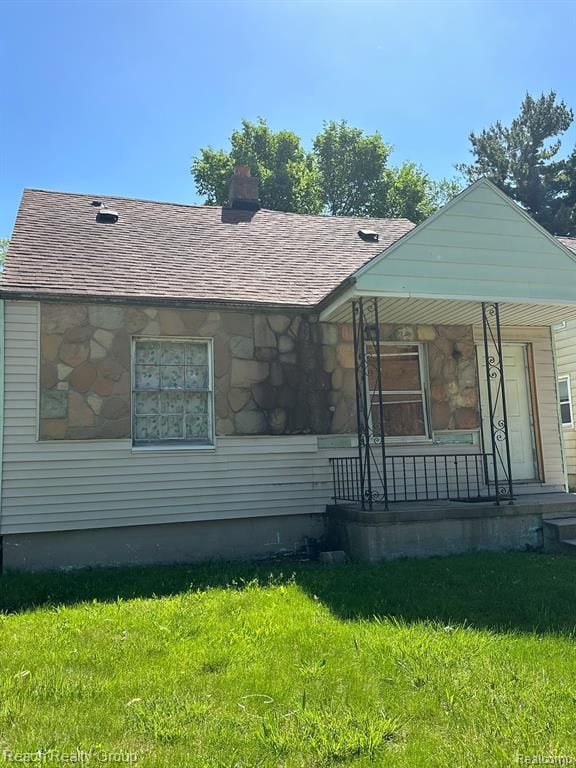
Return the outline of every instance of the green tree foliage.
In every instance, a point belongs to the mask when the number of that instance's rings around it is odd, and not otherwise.
[[[0,238],[0,269],[2,265],[3,265],[8,248],[9,242],[9,238]]]
[[[370,215],[382,217],[400,217],[407,218],[416,223],[422,221],[455,196],[462,190],[458,181],[444,179],[438,182],[433,181],[423,169],[414,163],[407,162],[396,168],[387,168],[382,182],[380,194],[375,198]]]
[[[327,213],[335,215],[406,217],[417,223],[421,221],[460,190],[454,181],[433,182],[420,166],[408,162],[398,168],[388,166],[391,149],[379,133],[368,135],[344,121],[324,123],[323,129],[315,138],[310,152],[305,151],[298,136],[290,131],[272,131],[264,119],[260,119],[255,123],[245,120],[240,130],[232,131],[230,151],[203,148],[193,161],[191,169],[198,193],[204,197],[207,204],[226,205],[229,180],[235,164],[247,164],[259,179],[262,206],[267,208],[304,213]]]
[[[207,204],[226,205],[228,198],[228,185],[235,164],[249,165],[253,174],[259,178],[261,203],[264,207],[276,210],[316,213],[322,209],[317,182],[317,176],[312,159],[302,148],[299,137],[291,131],[273,132],[262,118],[255,123],[244,120],[241,129],[232,131],[230,151],[214,150],[210,147],[201,149],[199,157],[193,158],[192,171],[198,193],[205,196]]]
[[[556,218],[558,233],[576,237],[576,146],[566,161],[560,177],[561,188],[564,196]]]
[[[507,127],[498,121],[478,134],[470,133],[474,163],[456,166],[470,182],[485,175],[508,195],[524,207],[533,218],[554,234],[568,234],[574,229],[576,214],[574,195],[576,161],[573,152],[570,158],[564,160],[557,158],[562,144],[559,137],[573,124],[574,112],[562,101],[557,102],[557,94],[552,91],[536,99],[527,94],[522,103],[519,115]]]
[[[383,182],[386,176],[388,158],[392,147],[385,143],[379,133],[365,136],[362,130],[349,126],[345,121],[337,122],[332,121],[324,124],[324,129],[313,141],[313,155],[316,162],[323,205],[330,215],[363,215],[370,216],[376,200],[382,193]]]

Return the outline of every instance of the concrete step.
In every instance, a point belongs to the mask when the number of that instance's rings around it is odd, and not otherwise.
[[[576,554],[576,516],[570,517],[548,519],[543,521],[543,529],[544,547],[545,551],[554,552],[564,551],[572,554]]]
[[[574,539],[561,540],[558,544],[559,548],[558,551],[565,554],[569,555],[576,556],[576,538]]]

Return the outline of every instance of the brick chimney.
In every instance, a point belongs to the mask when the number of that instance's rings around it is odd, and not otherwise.
[[[229,185],[229,207],[234,209],[247,210],[258,210],[260,207],[258,183],[258,179],[251,176],[250,166],[244,165],[236,165]]]

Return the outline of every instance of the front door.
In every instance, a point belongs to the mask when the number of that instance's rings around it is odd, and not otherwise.
[[[510,448],[513,481],[535,480],[537,475],[531,396],[528,381],[528,361],[526,345],[510,343],[503,345],[503,359]],[[492,453],[490,426],[488,398],[485,371],[485,359],[483,347],[479,347],[479,373],[483,418],[483,429],[485,452]],[[498,396],[499,379],[491,379],[493,400],[497,403],[496,422],[502,418],[502,398]],[[501,448],[503,461],[505,461],[505,447],[502,443]]]

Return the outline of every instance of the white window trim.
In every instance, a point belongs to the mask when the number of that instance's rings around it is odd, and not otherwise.
[[[560,412],[561,423],[562,427],[567,429],[574,428],[574,415],[571,384],[571,378],[569,374],[558,376],[558,382],[567,382],[568,397],[567,401],[560,398],[560,392],[558,392],[558,397]],[[562,418],[560,405],[568,403],[570,411],[570,422],[563,423]]]
[[[214,360],[214,351],[213,338],[208,337],[180,336],[131,336],[131,397],[130,408],[131,414],[130,433],[133,452],[171,452],[194,451],[214,451],[216,447],[215,426]],[[135,350],[137,342],[147,342],[145,341],[159,342],[206,343],[208,348],[208,369],[209,387],[206,391],[209,395],[209,407],[208,414],[210,422],[210,433],[209,440],[205,442],[167,441],[154,443],[137,443],[134,438],[135,384],[135,363],[136,357]]]
[[[424,421],[426,433],[424,435],[404,436],[385,436],[386,443],[432,443],[432,438],[431,423],[429,410],[428,381],[426,350],[426,345],[420,342],[400,341],[394,342],[386,341],[380,343],[380,357],[386,357],[386,353],[381,350],[385,347],[400,347],[412,346],[418,348],[418,358],[421,386],[421,390],[403,390],[387,391],[382,393],[388,395],[417,394],[421,396],[422,400],[424,416]],[[378,390],[368,390],[371,400],[374,395],[378,395]],[[370,427],[372,430],[372,409],[369,410],[369,417]],[[414,353],[401,353],[394,356],[413,356]],[[375,353],[367,352],[367,357],[376,357]]]

